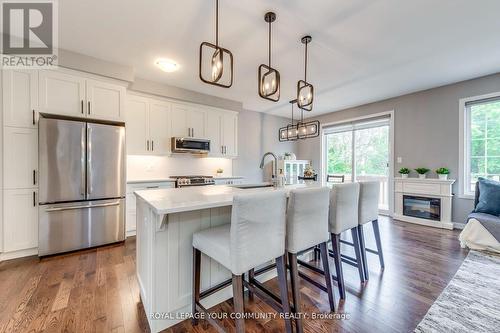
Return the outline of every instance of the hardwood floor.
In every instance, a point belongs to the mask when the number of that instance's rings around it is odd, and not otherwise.
[[[145,314],[139,298],[139,291],[135,276],[135,241],[132,237],[122,245],[109,246],[40,260],[36,257],[14,260],[0,263],[0,332],[149,332]],[[344,264],[347,295],[345,302],[340,302],[336,285],[335,290],[337,312],[348,314],[348,319],[304,319],[305,332],[411,332],[456,272],[468,252],[460,248],[457,239],[459,232],[430,228],[381,218],[380,224],[385,256],[386,267],[384,271],[380,271],[377,257],[369,253],[370,279],[365,285],[360,285],[357,269]],[[327,295],[300,279],[303,313],[329,313],[329,305]],[[283,320],[256,319],[246,321],[247,332],[282,332],[284,328]],[[203,321],[196,327],[192,327],[190,321],[185,321],[171,328],[166,332],[215,332],[214,328]],[[256,297],[251,301],[245,295],[245,308],[247,312],[274,312],[271,308]],[[375,248],[371,227],[365,227],[367,247]],[[230,312],[232,308],[232,299],[217,306],[212,310]],[[278,294],[276,278],[265,284]],[[234,327],[233,321],[227,320],[224,325]],[[353,250],[343,245],[344,254]],[[315,276],[319,281],[323,281],[321,276]]]

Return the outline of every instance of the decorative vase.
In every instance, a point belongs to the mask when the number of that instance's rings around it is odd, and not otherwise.
[[[448,174],[438,174],[439,179],[442,180],[447,180],[448,178]]]
[[[401,174],[401,178],[405,179],[408,178],[408,174]]]
[[[419,179],[426,179],[426,174],[419,174]]]

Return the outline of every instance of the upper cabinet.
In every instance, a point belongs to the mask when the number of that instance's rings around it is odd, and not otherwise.
[[[93,79],[78,75],[68,71],[52,70],[41,70],[39,73],[39,111],[45,113],[64,115],[78,117],[86,117],[95,119],[117,121],[124,121],[125,117],[124,112],[124,107],[126,91],[125,87],[118,84],[111,83],[104,81]]]
[[[126,118],[124,114],[125,110],[124,104],[125,102],[125,87],[96,80],[87,79],[86,84],[87,116],[92,118],[101,119],[122,121]]]
[[[207,136],[211,142],[210,156],[229,157],[236,157],[238,154],[237,146],[238,124],[238,117],[236,112],[226,111],[209,111],[207,118]]]
[[[181,137],[206,138],[206,121],[207,113],[206,111],[194,106],[186,104],[177,104],[172,104],[171,121],[171,134],[175,137]]]
[[[129,95],[127,98],[126,130],[127,142],[127,153],[131,155],[161,155],[168,154],[170,150],[170,135],[169,131],[170,103],[166,102],[139,96]]]
[[[4,125],[13,127],[36,128],[38,119],[38,71],[34,70],[5,70],[3,73],[3,103]]]

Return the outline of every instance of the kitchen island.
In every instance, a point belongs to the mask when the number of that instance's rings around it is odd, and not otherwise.
[[[316,183],[292,185],[278,190],[272,187],[246,186],[208,186],[181,188],[145,190],[135,192],[137,209],[136,264],[137,277],[142,301],[151,331],[158,332],[188,318],[191,312],[192,268],[192,234],[198,231],[230,222],[233,196],[238,194],[271,191],[288,191],[293,188],[321,186]],[[202,260],[201,291],[217,285],[231,277],[230,271],[212,259],[204,256]],[[203,302],[207,308],[232,297],[232,290],[230,286],[208,297]],[[276,273],[272,270],[258,277],[263,281],[273,278]]]

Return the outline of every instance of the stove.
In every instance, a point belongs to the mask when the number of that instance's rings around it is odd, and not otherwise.
[[[179,188],[183,187],[200,186],[214,185],[216,183],[215,182],[212,176],[172,176],[169,178],[177,180],[176,181],[176,187]]]

